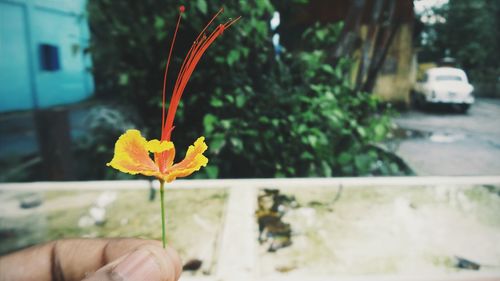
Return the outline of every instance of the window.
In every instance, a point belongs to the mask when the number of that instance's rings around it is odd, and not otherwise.
[[[437,81],[462,81],[462,78],[460,76],[454,75],[439,75],[434,79]]]
[[[60,69],[59,56],[59,49],[57,46],[48,44],[40,44],[40,57],[41,69],[45,71],[56,71]]]

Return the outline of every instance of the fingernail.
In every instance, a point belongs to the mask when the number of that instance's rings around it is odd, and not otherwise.
[[[126,281],[142,281],[146,280],[155,281],[161,281],[161,274],[159,266],[150,252],[143,250],[138,250],[133,252],[128,256],[120,263],[116,266],[113,272],[114,277],[119,277],[115,279]]]

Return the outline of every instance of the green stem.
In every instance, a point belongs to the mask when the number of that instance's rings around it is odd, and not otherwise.
[[[162,228],[162,236],[163,248],[166,248],[166,235],[165,216],[164,197],[164,181],[162,180],[160,180],[160,188],[161,206],[161,210]]]

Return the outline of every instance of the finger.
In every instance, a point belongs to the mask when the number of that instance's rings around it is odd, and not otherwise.
[[[41,281],[58,280],[70,281],[75,280],[81,281],[87,275],[94,272],[105,265],[114,261],[132,251],[138,249],[142,246],[149,245],[161,249],[161,243],[156,241],[137,239],[69,239],[67,240],[60,240],[37,246],[0,258],[0,281],[9,280],[37,280]],[[180,271],[180,261],[176,254],[168,255],[169,259],[173,259],[174,272]],[[167,253],[175,253],[174,249],[169,249]]]
[[[176,269],[176,261],[161,247],[150,245],[142,245],[137,249],[106,265],[93,274],[89,275],[84,281],[140,281],[144,280],[157,281],[173,281],[177,280],[177,272],[180,271],[180,267]]]
[[[175,270],[175,280],[177,280],[179,279],[182,272],[182,263],[181,259],[178,254],[173,248],[169,247],[168,249],[167,247],[167,254],[169,255],[170,259],[173,263]]]

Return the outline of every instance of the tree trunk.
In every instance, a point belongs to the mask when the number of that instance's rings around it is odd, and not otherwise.
[[[46,109],[42,110],[36,110],[34,114],[38,140],[39,150],[42,158],[44,171],[46,180],[69,180],[74,179],[73,164],[76,160],[71,156],[71,140],[68,113],[68,109]]]

